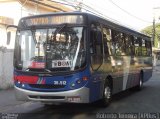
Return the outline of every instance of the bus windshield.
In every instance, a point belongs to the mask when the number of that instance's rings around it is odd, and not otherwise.
[[[71,71],[79,69],[85,66],[86,56],[86,48],[85,44],[84,35],[85,32],[84,27],[70,27],[64,24],[59,27],[48,29],[40,29],[24,30],[18,31],[17,34],[15,50],[15,67],[20,70],[29,71],[53,72],[60,71]]]

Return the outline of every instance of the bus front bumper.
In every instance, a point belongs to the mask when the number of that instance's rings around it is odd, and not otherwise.
[[[15,93],[17,100],[26,101],[30,101],[28,100],[35,101],[40,101],[46,103],[89,103],[89,88],[84,87],[77,89],[68,91],[58,92],[44,92],[32,91],[19,88],[15,86]]]

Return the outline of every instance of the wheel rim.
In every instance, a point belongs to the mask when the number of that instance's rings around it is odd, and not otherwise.
[[[111,89],[108,87],[106,87],[104,91],[104,95],[105,99],[110,99],[111,97]]]
[[[140,87],[142,87],[142,83],[143,85],[141,78],[139,83]]]

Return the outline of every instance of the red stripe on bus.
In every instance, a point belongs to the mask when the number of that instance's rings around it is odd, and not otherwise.
[[[38,77],[36,76],[14,76],[14,80],[16,81],[20,81],[22,83],[32,84],[36,84],[38,80]]]

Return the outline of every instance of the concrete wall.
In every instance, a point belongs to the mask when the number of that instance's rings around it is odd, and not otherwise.
[[[13,50],[7,50],[6,48],[2,47],[0,47],[0,89],[6,89],[12,87],[13,87]]]

